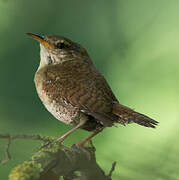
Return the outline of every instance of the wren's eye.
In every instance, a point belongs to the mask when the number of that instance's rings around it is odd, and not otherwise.
[[[65,43],[63,42],[61,42],[57,44],[57,48],[62,49],[65,47]]]
[[[56,46],[57,46],[57,48],[61,49],[70,47],[72,45],[67,41],[63,40],[60,42],[58,42]]]

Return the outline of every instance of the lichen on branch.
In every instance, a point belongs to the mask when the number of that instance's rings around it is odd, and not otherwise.
[[[37,150],[28,161],[23,162],[22,164],[18,165],[13,169],[9,175],[9,180],[57,180],[61,177],[64,177],[64,179],[73,179],[77,178],[76,172],[80,172],[81,176],[85,180],[97,179],[110,180],[115,167],[114,163],[110,171],[109,175],[105,175],[104,171],[99,166],[96,161],[95,153],[95,149],[92,143],[89,143],[87,147],[79,147],[73,144],[72,147],[67,147],[61,144],[54,138],[48,137],[44,137],[37,135],[4,135],[0,134],[0,138],[7,138],[9,143],[8,148],[6,146],[6,154],[9,150],[10,142],[14,139],[22,138],[29,139],[40,140],[44,142],[44,145]]]

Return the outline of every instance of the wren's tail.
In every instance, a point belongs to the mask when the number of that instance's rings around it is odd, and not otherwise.
[[[134,110],[131,109],[127,107],[117,103],[116,102],[113,106],[113,113],[119,117],[119,118],[118,122],[125,125],[126,124],[134,122],[140,125],[147,127],[155,128],[155,127],[158,123],[158,122],[144,115],[134,111]]]

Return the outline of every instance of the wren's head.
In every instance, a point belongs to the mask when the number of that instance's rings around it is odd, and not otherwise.
[[[88,58],[88,55],[85,49],[80,45],[64,37],[58,36],[57,35],[41,36],[34,34],[30,33],[26,33],[40,43],[40,55],[41,59],[39,68],[49,65],[63,63],[61,62],[73,60],[74,59],[78,60],[86,59],[87,56]]]

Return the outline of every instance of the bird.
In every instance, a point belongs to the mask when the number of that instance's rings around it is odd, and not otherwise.
[[[46,108],[55,118],[74,127],[58,139],[59,143],[61,143],[71,134],[79,128],[92,132],[90,136],[80,141],[77,145],[82,146],[105,128],[115,126],[115,123],[125,125],[131,123],[136,123],[144,127],[155,128],[158,122],[143,114],[139,113],[128,107],[119,103],[112,90],[104,77],[96,67],[87,52],[83,46],[65,37],[56,35],[49,35],[43,36],[32,33],[28,33],[26,34],[40,43],[40,63],[34,78],[36,89],[39,97]]]

